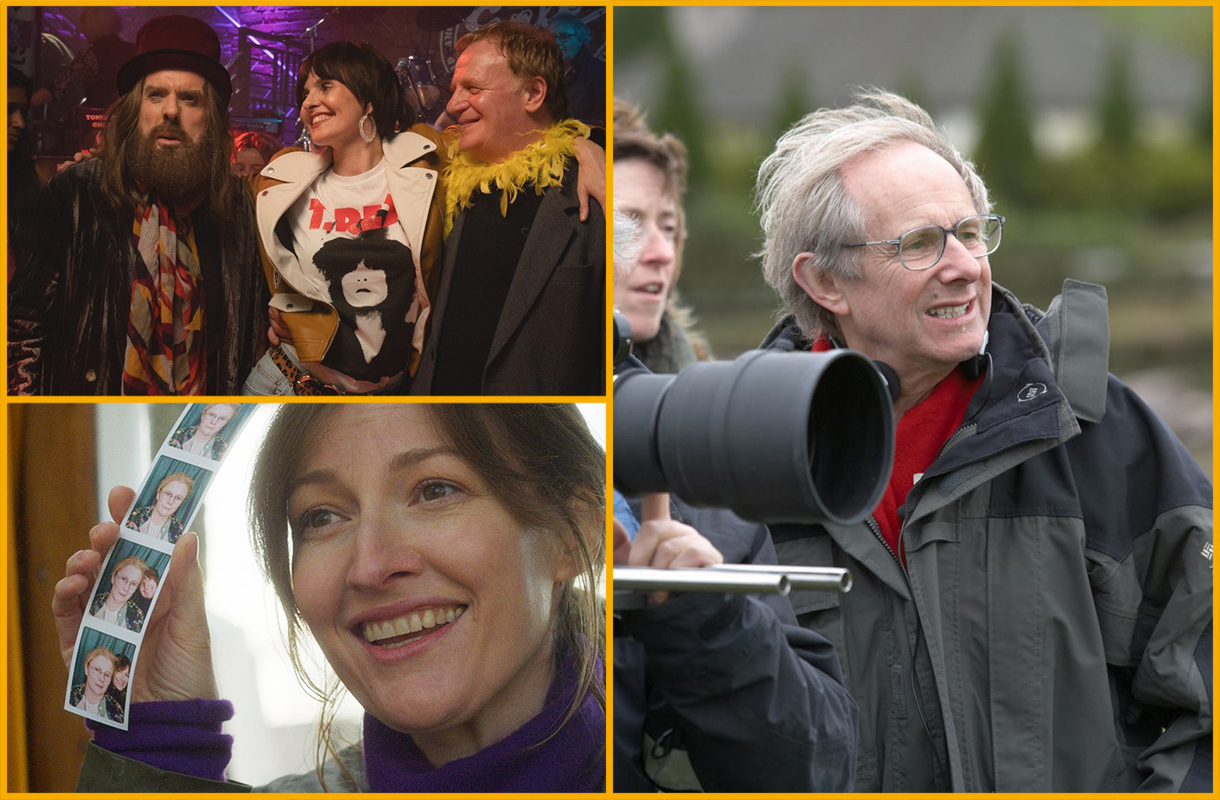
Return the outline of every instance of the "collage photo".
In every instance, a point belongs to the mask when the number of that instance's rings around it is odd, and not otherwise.
[[[572,6],[350,5],[201,6],[7,6],[6,763],[1,796],[269,793],[639,796],[662,792],[799,796],[967,793],[1212,794],[1215,22],[1213,6],[690,4],[619,0]]]

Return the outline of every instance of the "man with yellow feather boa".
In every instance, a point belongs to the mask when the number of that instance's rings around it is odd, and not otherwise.
[[[440,285],[431,314],[431,328],[411,390],[412,394],[453,395],[604,395],[605,275],[605,224],[602,210],[591,203],[586,223],[579,220],[575,142],[589,133],[585,125],[567,118],[562,53],[549,33],[522,22],[500,22],[466,35],[457,44],[458,58],[447,113],[462,127],[447,176],[446,240]]]

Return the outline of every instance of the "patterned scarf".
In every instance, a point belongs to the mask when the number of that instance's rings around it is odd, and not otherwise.
[[[575,139],[589,137],[590,128],[577,120],[567,120],[550,128],[540,140],[515,153],[503,163],[489,164],[477,160],[459,149],[459,141],[455,139],[450,149],[450,163],[447,169],[446,180],[447,191],[444,235],[448,237],[458,210],[470,208],[475,191],[491,195],[493,185],[502,189],[500,206],[502,215],[507,216],[507,207],[526,186],[533,184],[536,194],[542,195],[548,187],[562,185],[566,159],[575,154]]]
[[[144,192],[139,199],[133,226],[133,234],[139,255],[132,289],[122,385],[123,395],[196,395],[205,393],[207,386],[207,354],[204,330],[204,294],[197,249],[189,215],[176,213],[173,207],[152,199]]]

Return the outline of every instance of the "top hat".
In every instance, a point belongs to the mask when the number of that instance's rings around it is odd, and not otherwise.
[[[207,80],[220,95],[223,107],[227,107],[232,91],[230,76],[220,60],[221,49],[218,36],[210,26],[200,19],[183,15],[169,15],[152,18],[137,32],[136,55],[123,64],[117,75],[117,87],[120,94],[127,94],[143,76],[162,70],[183,70],[198,73]]]

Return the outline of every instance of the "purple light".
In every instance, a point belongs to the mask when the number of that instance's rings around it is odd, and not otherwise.
[[[249,40],[265,52],[277,66],[281,66],[276,53],[270,50],[261,42],[253,36],[248,35]],[[225,7],[217,6],[213,7],[236,27],[241,29],[240,21],[232,16]]]

